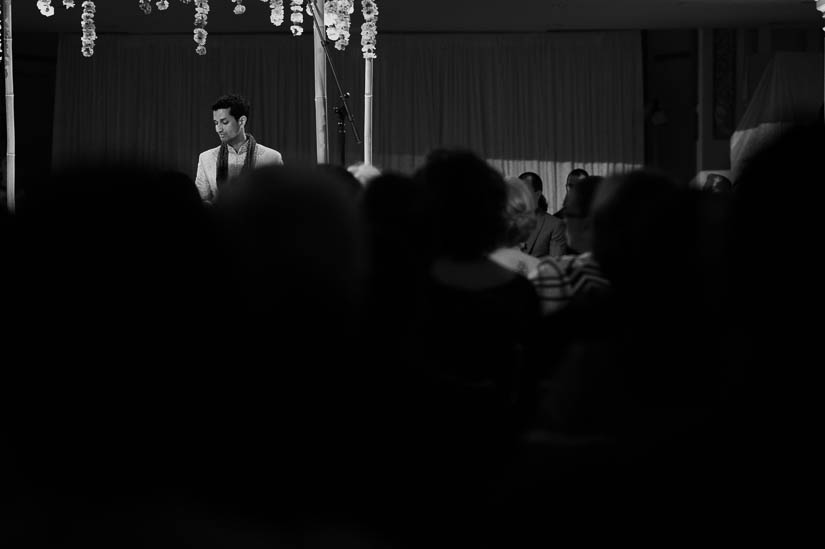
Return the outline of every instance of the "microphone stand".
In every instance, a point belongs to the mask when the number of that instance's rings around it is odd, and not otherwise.
[[[342,166],[346,167],[346,119],[350,123],[356,142],[359,146],[362,142],[360,139],[354,119],[348,106],[347,99],[351,94],[344,92],[341,85],[336,72],[330,55],[327,38],[318,16],[319,10],[317,9],[316,0],[308,0],[308,5],[312,10],[312,17],[316,28],[323,39],[321,41],[329,67],[333,75],[338,92],[340,103],[334,110],[338,117],[338,140],[340,149],[340,157]]]
[[[337,128],[338,142],[340,153],[340,161],[342,166],[346,167],[346,121],[349,111],[345,102],[343,102],[334,108],[334,111],[338,118]],[[348,98],[351,94],[345,93],[343,98]]]

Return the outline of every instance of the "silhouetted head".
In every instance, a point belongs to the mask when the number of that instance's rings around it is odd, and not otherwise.
[[[604,178],[598,176],[590,176],[583,179],[570,189],[565,205],[564,218],[566,225],[566,231],[567,242],[569,246],[580,253],[592,251],[593,245],[593,205],[597,191]]]
[[[578,168],[571,171],[568,175],[565,186],[568,191],[573,186],[578,182],[589,176],[588,172],[583,169]]]
[[[498,246],[505,231],[504,212],[507,196],[507,190],[502,176],[474,153],[466,151],[436,150],[429,155],[426,163],[415,175],[423,183],[427,194],[433,220],[433,228],[440,255],[460,260],[471,260],[484,257]]]
[[[546,212],[548,207],[547,199],[543,195],[543,183],[539,175],[533,172],[524,172],[518,177],[527,183],[533,192],[536,203],[536,212]]]

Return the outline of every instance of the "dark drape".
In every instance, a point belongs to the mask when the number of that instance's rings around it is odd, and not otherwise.
[[[551,208],[556,208],[563,196],[565,175],[575,166],[599,174],[636,167],[643,162],[642,69],[641,41],[639,32],[583,32],[517,35],[473,34],[448,35],[409,34],[381,36],[375,70],[374,161],[380,168],[409,172],[419,165],[428,151],[437,146],[462,146],[474,149],[509,176],[528,170],[541,174]],[[191,36],[147,35],[101,35],[93,59],[82,58],[76,36],[64,35],[59,47],[53,156],[55,167],[89,156],[114,160],[130,159],[179,170],[194,175],[198,153],[219,144],[212,127],[210,105],[220,95],[232,90],[247,96],[253,106],[248,128],[260,143],[281,151],[286,163],[315,161],[313,59],[311,36],[267,35],[209,35],[207,56],[196,56]],[[346,52],[331,51],[345,91],[352,93],[351,108],[363,136],[363,65],[356,39]],[[329,120],[331,160],[338,160],[335,113],[337,91],[329,75]],[[363,155],[348,127],[347,162],[359,161]]]

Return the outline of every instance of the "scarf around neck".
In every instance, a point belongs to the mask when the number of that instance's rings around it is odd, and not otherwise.
[[[219,188],[228,181],[228,143],[221,144],[217,160],[216,181]],[[247,134],[247,149],[244,164],[241,173],[245,173],[255,168],[256,150],[257,143],[251,134]]]

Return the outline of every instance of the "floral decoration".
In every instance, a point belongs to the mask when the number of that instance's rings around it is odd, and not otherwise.
[[[67,9],[74,8],[75,6],[75,0],[62,0],[62,2],[63,6]]]
[[[158,9],[158,10],[163,11],[167,9],[168,9],[169,5],[168,0],[161,0],[157,2],[156,1],[156,5]]]
[[[246,10],[245,6],[243,4],[243,0],[234,0],[236,5],[233,11],[235,15],[239,15],[243,14]]]
[[[283,0],[269,0],[270,14],[270,21],[273,25],[277,26],[281,26],[284,21],[284,11]],[[267,0],[261,0],[266,2]]]
[[[151,1],[149,0],[139,0],[139,7],[143,12],[146,16],[150,14],[152,10]]]
[[[335,48],[343,51],[349,43],[351,20],[351,15],[354,11],[354,0],[326,0],[324,7],[324,22],[328,39],[335,42]]]
[[[363,18],[364,22],[361,27],[361,41],[363,56],[364,59],[376,59],[377,37],[378,31],[377,27],[379,11],[376,0],[361,0]]]
[[[81,42],[82,44],[81,51],[84,57],[91,57],[94,53],[94,47],[97,36],[94,21],[94,17],[96,9],[94,3],[90,0],[85,0],[82,4],[83,11],[81,15],[81,21],[82,33]]]
[[[299,36],[303,34],[303,27],[301,26],[303,22],[303,0],[291,0],[290,8],[292,12],[290,19],[292,23],[290,29],[294,37],[295,36]]]
[[[205,28],[207,24],[208,14],[210,9],[208,0],[195,0],[195,19],[194,40],[198,45],[195,50],[198,55],[206,55],[206,48],[205,46],[208,33]]]
[[[41,15],[48,17],[54,16],[54,9],[51,5],[51,0],[38,0],[37,6],[40,11]]]

